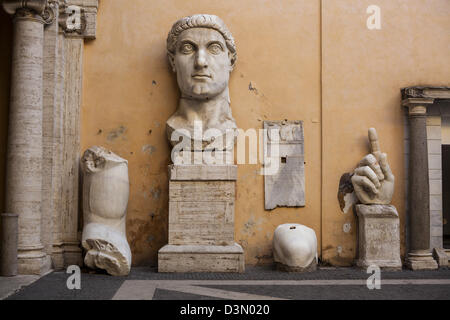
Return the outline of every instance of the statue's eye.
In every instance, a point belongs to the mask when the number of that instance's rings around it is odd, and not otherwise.
[[[213,54],[219,54],[223,51],[222,46],[216,43],[214,43],[208,46],[208,50]]]
[[[193,52],[194,50],[194,46],[192,44],[188,43],[184,43],[181,47],[180,51],[185,54],[188,54]]]

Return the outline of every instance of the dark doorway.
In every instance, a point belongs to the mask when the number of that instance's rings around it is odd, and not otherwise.
[[[442,145],[442,187],[443,195],[442,193],[443,209],[443,245],[445,249],[450,249],[450,145]]]

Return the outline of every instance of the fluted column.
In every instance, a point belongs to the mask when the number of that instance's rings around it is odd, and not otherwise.
[[[427,139],[426,124],[427,104],[433,102],[425,99],[409,99],[403,104],[408,107],[409,113],[410,140],[409,179],[409,198],[410,244],[406,265],[413,270],[436,269],[438,264],[433,258],[430,249],[430,223],[429,200],[429,183],[428,162]]]
[[[44,252],[41,240],[42,164],[42,122],[43,100],[43,53],[44,21],[42,16],[47,0],[36,0],[34,1],[3,1],[3,7],[8,13],[13,14],[14,24],[14,31],[10,104],[7,155],[6,194],[6,212],[19,214],[18,231],[18,274],[41,274],[50,269],[50,257]]]

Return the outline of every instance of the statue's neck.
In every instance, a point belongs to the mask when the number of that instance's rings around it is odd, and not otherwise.
[[[204,126],[209,126],[209,124],[218,125],[225,119],[221,119],[224,115],[228,115],[229,111],[229,99],[228,88],[221,93],[213,98],[203,100],[195,99],[182,95],[179,102],[179,111],[185,118],[189,123],[193,123],[195,121],[202,121]]]

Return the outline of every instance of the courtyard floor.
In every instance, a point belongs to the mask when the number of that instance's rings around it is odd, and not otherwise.
[[[241,274],[225,273],[176,273],[170,274],[158,273],[156,268],[135,267],[127,277],[114,277],[109,275],[81,270],[81,289],[68,289],[67,280],[72,275],[62,271],[52,272],[40,278],[34,276],[0,277],[0,298],[10,300],[129,300],[243,300],[326,300],[330,299],[347,300],[396,300],[401,299],[450,300],[450,268],[443,268],[433,271],[380,271],[380,289],[368,289],[367,280],[371,275],[360,269],[350,268],[319,267],[317,271],[306,273],[284,273],[267,266],[247,266],[245,273]]]

